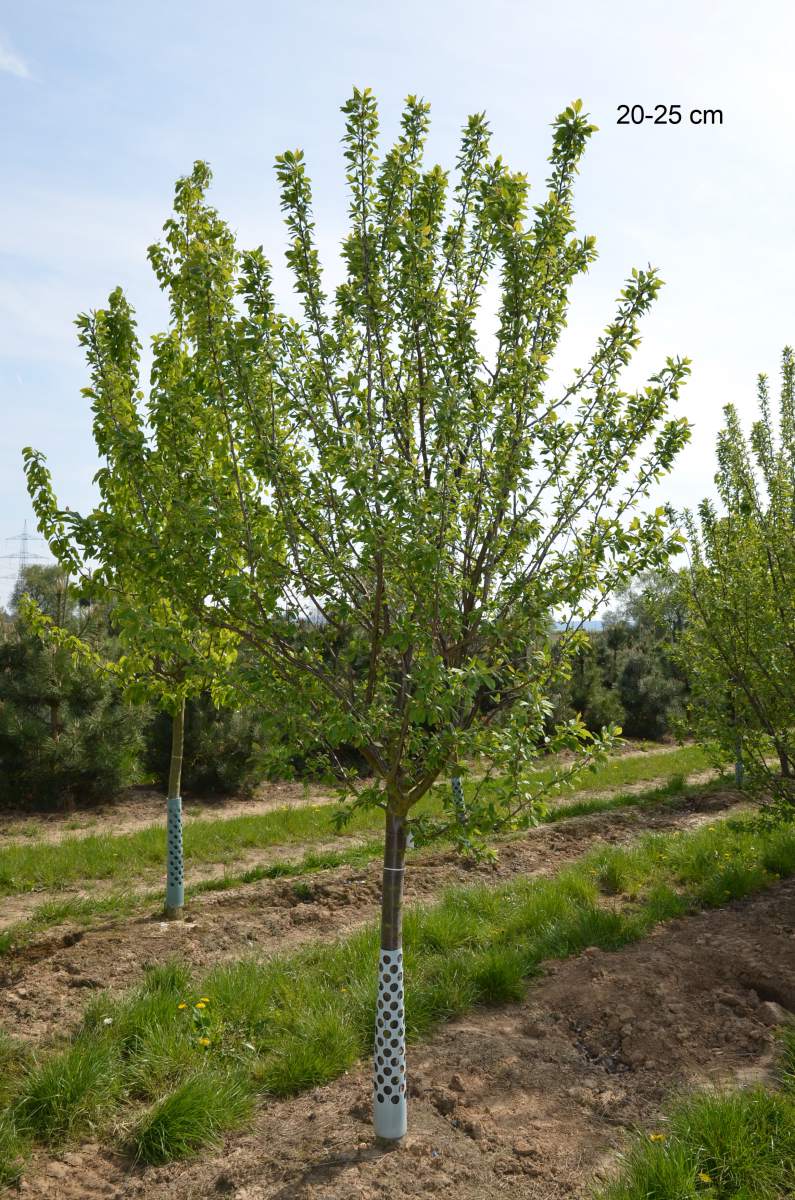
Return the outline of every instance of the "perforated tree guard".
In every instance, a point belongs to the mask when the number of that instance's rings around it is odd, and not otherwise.
[[[465,806],[463,788],[462,782],[460,776],[453,776],[451,782],[451,787],[453,799],[453,804],[456,811],[458,823],[463,824],[465,821]]]
[[[166,909],[170,912],[180,909],[184,903],[184,874],[182,824],[182,803],[179,795],[167,799],[167,872]]]
[[[394,1140],[402,1138],[407,1131],[407,1094],[403,960],[402,950],[381,949],[379,966],[379,988],[376,1019],[376,1039],[374,1061],[374,1123],[377,1136]]]

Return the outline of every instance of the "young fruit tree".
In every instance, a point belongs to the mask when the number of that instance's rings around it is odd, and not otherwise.
[[[170,301],[171,328],[157,339],[147,421],[160,456],[161,510],[172,562],[146,557],[154,586],[205,629],[230,631],[252,647],[263,686],[330,746],[354,746],[372,772],[366,783],[350,781],[341,817],[366,804],[383,810],[385,829],[380,963],[375,1031],[374,1115],[377,1135],[398,1140],[407,1130],[402,935],[406,842],[444,834],[471,852],[482,852],[489,832],[531,823],[543,794],[534,765],[542,750],[574,749],[577,765],[594,760],[611,738],[592,738],[578,719],[548,732],[549,683],[566,668],[577,627],[603,598],[638,572],[662,564],[679,543],[662,508],[641,515],[639,505],[688,439],[688,421],[667,415],[687,372],[687,361],[670,360],[638,391],[623,391],[620,376],[639,340],[639,323],[662,285],[653,269],[633,272],[589,361],[560,389],[548,382],[552,358],[566,322],[569,288],[594,258],[594,239],[576,235],[572,204],[578,163],[593,129],[577,102],[555,120],[549,183],[532,209],[527,180],[492,154],[485,117],[473,116],[465,126],[454,174],[424,163],[429,107],[410,96],[396,143],[379,159],[377,108],[370,91],[356,91],[344,108],[350,227],[342,246],[342,277],[332,294],[324,283],[315,237],[310,184],[300,151],[282,154],[276,162],[297,303],[289,314],[277,306],[263,250],[240,252],[228,228],[205,198],[211,175],[202,162],[177,185],[174,214],[149,258]],[[459,780],[474,759],[490,765],[489,785],[431,791],[443,775]],[[488,319],[497,320],[493,340],[482,333]]]
[[[724,409],[726,423],[718,438],[716,484],[723,511],[707,499],[700,505],[697,516],[686,514],[690,546],[690,567],[682,576],[688,613],[679,653],[689,675],[692,698],[690,717],[695,734],[715,752],[719,762],[734,756],[738,777],[771,801],[773,812],[791,815],[795,794],[795,462],[795,357],[788,347],[783,352],[778,421],[773,415],[767,378],[760,375],[758,386],[759,415],[746,437],[733,405]]]
[[[234,638],[223,629],[201,630],[175,604],[152,587],[146,559],[156,555],[166,571],[173,559],[160,502],[166,491],[158,472],[157,445],[149,445],[144,417],[130,383],[136,369],[137,344],[130,338],[122,298],[115,293],[107,310],[78,318],[80,344],[86,349],[92,383],[83,393],[92,401],[94,439],[103,463],[95,478],[99,491],[98,505],[87,515],[59,509],[43,454],[27,447],[23,452],[28,488],[41,531],[60,565],[80,584],[82,599],[100,602],[108,610],[122,653],[118,658],[106,659],[85,639],[71,632],[29,603],[25,611],[42,639],[86,661],[97,671],[116,678],[130,701],[153,703],[171,716],[171,750],[167,792],[166,917],[180,917],[184,903],[184,872],[181,787],[186,699],[209,687],[219,703],[228,697],[228,670],[234,658]],[[119,303],[125,319],[117,321]]]

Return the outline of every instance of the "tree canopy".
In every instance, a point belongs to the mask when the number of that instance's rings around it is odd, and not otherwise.
[[[358,747],[376,776],[374,796],[407,813],[444,769],[480,751],[501,762],[517,814],[529,798],[527,779],[544,713],[543,685],[565,657],[566,637],[550,649],[545,633],[551,610],[565,611],[575,626],[599,599],[639,571],[664,561],[677,542],[662,508],[640,516],[637,505],[669,467],[688,435],[687,421],[667,414],[687,370],[686,361],[669,359],[640,391],[624,392],[619,378],[639,340],[639,323],[661,286],[655,270],[634,270],[588,363],[555,395],[547,387],[552,357],[565,324],[570,285],[594,260],[594,238],[577,236],[572,205],[577,166],[593,128],[577,103],[556,119],[547,190],[531,208],[528,181],[491,154],[488,124],[480,114],[466,122],[454,176],[423,161],[429,106],[409,97],[396,144],[379,161],[377,109],[370,92],[356,92],[344,110],[350,229],[342,247],[345,279],[328,295],[316,248],[309,179],[299,150],[276,160],[300,317],[278,308],[263,251],[238,251],[232,233],[206,199],[210,170],[202,163],[177,184],[174,215],[149,257],[171,304],[171,329],[153,339],[154,361],[144,420],[140,418],[139,346],[131,306],[119,290],[89,322],[98,365],[91,393],[125,415],[130,478],[158,480],[158,529],[148,532],[147,570],[162,594],[184,606],[204,627],[228,630],[254,645],[270,683],[300,701],[331,746],[343,740]],[[496,287],[497,339],[488,347],[479,327]],[[289,625],[297,614],[310,621],[315,635],[296,640]],[[162,535],[170,548],[168,569],[154,548]],[[98,532],[107,518],[102,507],[92,519]],[[571,725],[565,736],[582,740],[585,730]]]

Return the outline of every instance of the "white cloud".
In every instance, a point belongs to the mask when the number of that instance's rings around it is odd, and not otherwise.
[[[5,72],[16,76],[20,78],[30,78],[30,72],[27,64],[8,44],[1,36],[0,38],[0,72]]]

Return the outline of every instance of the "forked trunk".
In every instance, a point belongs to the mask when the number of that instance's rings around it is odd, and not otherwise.
[[[172,735],[167,804],[167,877],[165,913],[168,918],[178,917],[182,911],[184,903],[184,872],[182,826],[181,778],[184,742],[185,702],[183,697],[172,717]]]
[[[374,1126],[377,1137],[394,1141],[403,1137],[407,1129],[407,1095],[402,934],[403,889],[406,845],[406,818],[387,811],[384,855],[380,959],[374,1059]]]

